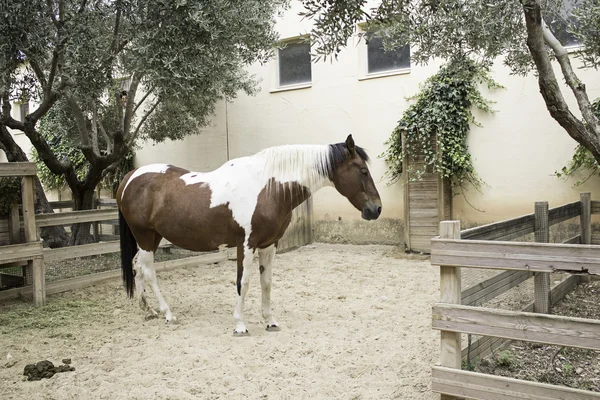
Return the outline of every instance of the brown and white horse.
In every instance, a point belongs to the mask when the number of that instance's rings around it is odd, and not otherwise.
[[[362,219],[376,220],[381,214],[381,200],[367,166],[368,157],[363,149],[355,145],[351,134],[344,143],[325,145],[290,145],[268,148],[252,156],[230,160],[216,170],[206,173],[192,172],[167,164],[153,164],[135,169],[125,176],[116,193],[119,209],[122,269],[124,283],[129,297],[133,297],[134,287],[139,295],[142,309],[151,311],[144,296],[145,285],[150,284],[168,323],[174,318],[158,287],[153,262],[155,252],[162,238],[181,248],[193,251],[214,251],[224,247],[237,247],[237,294],[234,315],[235,324],[234,335],[248,334],[243,316],[244,299],[249,287],[249,274],[255,250],[259,255],[259,266],[262,291],[262,313],[267,325],[267,330],[279,330],[278,324],[272,316],[270,296],[273,259],[278,241],[284,234],[291,220],[292,210],[322,187],[332,185],[362,213]]]

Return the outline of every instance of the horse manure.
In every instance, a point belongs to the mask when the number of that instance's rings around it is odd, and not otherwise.
[[[35,381],[40,380],[44,378],[51,378],[57,373],[73,371],[76,369],[68,364],[70,364],[72,359],[63,359],[63,365],[55,367],[53,363],[47,360],[41,361],[37,363],[33,364],[29,364],[25,366],[23,375],[25,375],[28,377],[28,381]]]

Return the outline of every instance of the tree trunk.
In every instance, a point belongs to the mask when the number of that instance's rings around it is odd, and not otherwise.
[[[94,202],[93,202],[95,190],[95,186],[91,187],[84,187],[73,191],[74,210],[80,211],[81,210],[89,210],[93,209]],[[78,245],[93,243],[93,237],[90,232],[91,223],[72,224],[71,231],[71,245]]]
[[[28,158],[22,150],[16,143],[5,125],[0,124],[0,150],[4,151],[9,162],[29,162]],[[51,248],[55,248],[67,246],[69,241],[69,236],[63,226],[54,226],[50,227],[41,228],[41,236],[45,243]],[[35,177],[35,213],[52,213],[54,212],[48,201],[39,179]]]

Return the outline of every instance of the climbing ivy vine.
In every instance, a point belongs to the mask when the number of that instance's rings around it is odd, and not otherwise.
[[[399,180],[403,171],[402,163],[405,157],[412,159],[418,157],[424,161],[420,168],[409,163],[409,176],[411,181],[421,179],[427,167],[447,178],[451,178],[454,184],[463,188],[466,183],[470,183],[479,191],[483,183],[474,169],[466,141],[471,124],[482,126],[475,120],[472,110],[473,106],[485,112],[494,113],[489,100],[485,99],[479,90],[478,84],[483,83],[489,88],[498,88],[502,87],[490,77],[488,68],[466,57],[457,57],[452,59],[422,84],[420,92],[411,99],[416,101],[405,112],[387,142],[388,148],[381,156],[388,164],[386,178],[393,182]],[[433,145],[432,138],[437,138],[437,146]],[[402,140],[403,134],[405,139],[404,144]]]
[[[560,170],[555,172],[557,177],[567,179],[573,176],[578,172],[583,172],[587,174],[584,179],[575,181],[575,186],[578,186],[584,183],[593,176],[600,173],[600,167],[591,152],[583,147],[582,145],[578,145],[576,148],[573,156],[569,163]],[[600,97],[592,103],[592,109],[598,118],[600,118]]]

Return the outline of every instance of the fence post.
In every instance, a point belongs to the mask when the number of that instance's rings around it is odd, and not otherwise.
[[[580,244],[592,244],[591,231],[591,192],[586,192],[584,193],[580,193],[581,212],[580,217]],[[590,276],[588,275],[580,275],[580,282],[590,282]]]
[[[38,241],[38,237],[35,220],[34,195],[34,176],[24,176],[22,180],[22,194],[23,216],[25,235],[25,242],[34,242]],[[46,303],[45,271],[43,259],[36,258],[28,262],[27,270],[33,278],[33,298],[35,306],[42,306]]]
[[[461,304],[461,271],[460,267],[442,266],[440,268],[440,303]],[[440,330],[441,346],[440,366],[461,369],[461,333]],[[440,238],[445,239],[460,239],[460,221],[442,221],[440,224]],[[455,399],[455,396],[442,395],[441,399],[446,400]]]
[[[97,222],[93,222],[92,225],[93,232],[94,242],[97,243],[100,241],[99,234],[99,223]],[[99,209],[98,197],[94,192],[92,207],[93,210]]]
[[[550,274],[546,273],[536,272],[534,275],[534,312],[548,314],[551,312],[550,290]],[[549,207],[548,202],[536,202],[534,212],[535,225],[534,226],[535,241],[539,243],[549,243]]]
[[[591,244],[591,195],[590,191],[585,193],[580,193],[581,210],[580,219],[581,240],[581,244]]]

